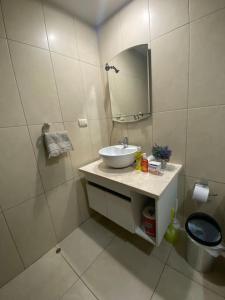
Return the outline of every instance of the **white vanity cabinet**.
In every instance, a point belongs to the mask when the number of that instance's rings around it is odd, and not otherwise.
[[[158,176],[147,173],[143,173],[135,170],[131,167],[123,169],[111,169],[105,166],[100,159],[79,169],[85,176],[88,196],[89,206],[93,209],[132,233],[138,235],[157,246],[161,243],[170,221],[170,217],[171,209],[176,207],[178,176],[182,166],[174,164],[169,164],[167,169],[162,176]],[[156,237],[151,237],[144,232],[142,228],[142,213],[144,208],[150,204],[155,207],[156,221]]]

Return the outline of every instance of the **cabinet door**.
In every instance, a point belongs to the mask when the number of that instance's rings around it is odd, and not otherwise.
[[[94,210],[107,217],[107,193],[104,191],[88,183],[87,184],[87,189],[89,206]]]
[[[134,220],[131,208],[131,202],[125,199],[112,195],[108,200],[108,218],[116,223],[122,227],[133,233],[134,233]]]

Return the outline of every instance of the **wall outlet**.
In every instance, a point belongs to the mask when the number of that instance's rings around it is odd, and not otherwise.
[[[88,127],[88,123],[87,119],[78,119],[78,123],[79,127]]]

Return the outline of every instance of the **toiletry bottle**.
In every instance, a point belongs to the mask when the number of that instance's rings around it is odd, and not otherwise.
[[[138,146],[137,151],[135,155],[135,159],[136,161],[135,165],[135,169],[140,171],[142,170],[141,166],[142,156],[143,154],[141,150],[141,147],[139,147]]]
[[[141,163],[141,168],[142,172],[148,172],[148,160],[146,154],[147,153],[143,153]]]

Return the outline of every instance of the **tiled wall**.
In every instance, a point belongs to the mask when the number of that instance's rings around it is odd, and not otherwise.
[[[125,48],[138,44],[149,42],[152,53],[152,105],[153,113],[150,119],[137,123],[126,125],[115,124],[112,130],[112,143],[116,142],[123,136],[128,135],[130,143],[141,144],[145,151],[149,152],[153,143],[168,144],[173,150],[172,162],[183,163],[184,170],[180,180],[180,213],[185,217],[196,209],[214,214],[225,230],[225,107],[225,0],[135,0],[104,24],[99,30],[99,40],[102,65]],[[209,180],[211,193],[217,193],[218,197],[210,197],[209,202],[203,205],[196,205],[191,199],[191,192],[195,181],[200,179]],[[105,79],[105,89],[107,94],[107,79],[103,71]],[[150,23],[147,17],[150,16]]]
[[[29,0],[2,0],[0,12],[0,267],[0,286],[16,275],[31,264],[61,240],[89,216],[82,184],[76,169],[81,165],[96,158],[98,149],[108,144],[107,117],[107,105],[104,98],[101,79],[96,32],[90,27],[59,9],[41,1]],[[46,157],[41,134],[41,129],[44,122],[51,122],[51,131],[67,129],[75,149],[72,153],[50,161]],[[88,118],[88,127],[80,129],[77,123],[77,118]]]

